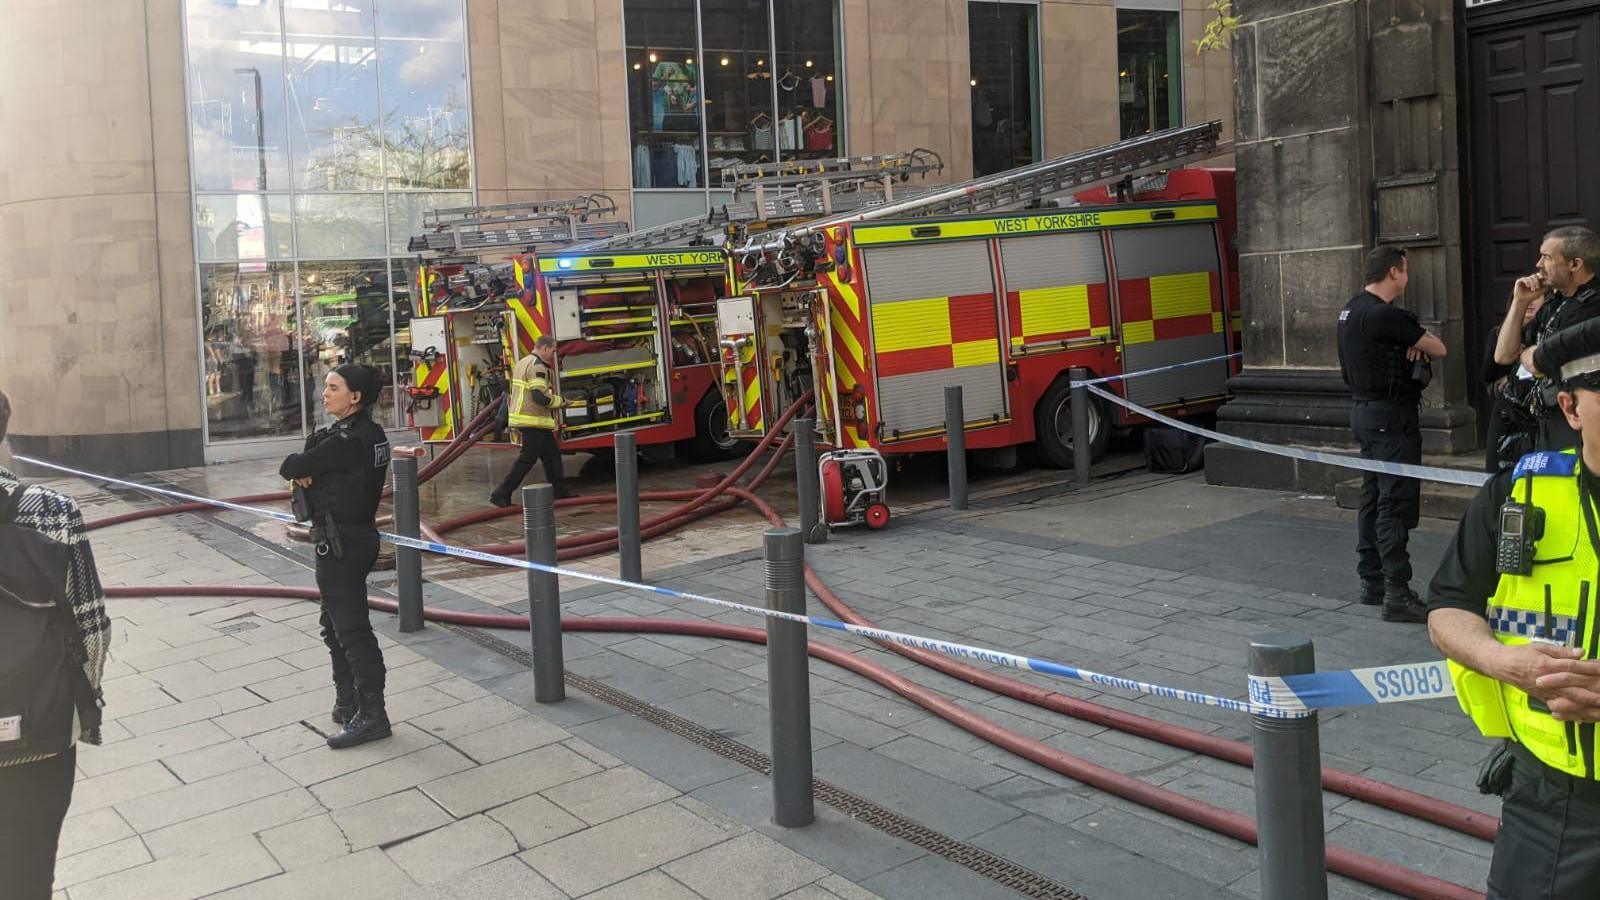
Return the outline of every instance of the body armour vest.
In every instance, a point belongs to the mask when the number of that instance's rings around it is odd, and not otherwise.
[[[1512,498],[1543,510],[1543,531],[1535,543],[1531,575],[1502,574],[1486,610],[1492,633],[1502,644],[1516,645],[1539,641],[1583,649],[1586,660],[1597,657],[1596,590],[1600,583],[1600,570],[1593,498],[1586,486],[1575,450],[1536,453],[1522,457],[1513,474]],[[1449,661],[1460,704],[1485,736],[1512,738],[1550,767],[1578,777],[1595,779],[1595,725],[1559,721],[1521,689]]]

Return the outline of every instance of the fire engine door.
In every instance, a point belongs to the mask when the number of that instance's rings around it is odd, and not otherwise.
[[[984,240],[963,240],[921,245],[900,245],[863,250],[877,387],[879,439],[886,442],[944,430],[944,388],[952,384],[962,386],[964,412],[968,427],[1007,419],[1006,378],[1000,350],[1000,331],[989,243]]]
[[[449,359],[449,345],[445,316],[413,318],[410,322],[411,358],[414,365],[413,383],[409,407],[413,425],[419,429],[423,440],[428,442],[451,439]]]
[[[1227,317],[1224,311],[1215,224],[1202,223],[1120,229],[1111,232],[1120,308],[1124,371],[1134,372],[1227,354]],[[1225,393],[1229,369],[1225,359],[1125,381],[1128,399],[1142,405],[1156,407],[1219,397]]]
[[[729,416],[729,426],[732,434],[741,437],[755,437],[764,433],[764,420],[762,407],[761,356],[758,344],[760,325],[756,296],[720,298],[717,304],[717,328],[721,368],[721,388]]]

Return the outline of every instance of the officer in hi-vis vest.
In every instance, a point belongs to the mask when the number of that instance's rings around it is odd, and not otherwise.
[[[565,399],[554,389],[552,371],[556,358],[556,340],[547,334],[536,339],[533,352],[518,362],[513,371],[511,393],[507,401],[507,424],[519,431],[522,443],[520,452],[510,472],[490,496],[490,502],[499,508],[512,505],[511,496],[537,461],[542,461],[547,481],[553,486],[556,499],[576,495],[565,488],[562,457],[557,441],[557,411],[567,405]]]
[[[1578,449],[1533,452],[1486,484],[1472,501],[1429,587],[1428,626],[1433,641],[1447,656],[1460,703],[1484,736],[1505,740],[1480,773],[1479,789],[1503,797],[1503,810],[1488,882],[1489,898],[1594,898],[1600,895],[1600,773],[1597,769],[1596,723],[1600,721],[1600,534],[1596,522],[1600,497],[1600,328],[1577,327],[1551,336],[1534,360],[1539,370],[1560,381],[1558,404],[1581,440]]]

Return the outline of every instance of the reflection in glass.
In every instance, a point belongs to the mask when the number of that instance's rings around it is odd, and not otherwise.
[[[625,40],[630,118],[634,132],[632,142],[633,179],[635,188],[690,188],[704,186],[701,146],[701,103],[694,0],[625,0]]]
[[[299,194],[294,197],[297,243],[301,259],[352,258],[387,255],[384,231],[384,195],[376,192],[369,194]]]
[[[289,126],[296,188],[304,190],[369,190],[383,187],[376,50],[371,0],[283,0],[289,105]]]
[[[300,374],[294,350],[297,326],[292,263],[201,264],[200,268],[200,296],[204,352],[203,371],[209,433],[213,439],[292,435],[301,434]]]
[[[973,2],[968,5],[970,43],[974,176],[993,174],[1038,161],[1036,86],[1038,73],[1036,32],[1038,8],[1032,5],[1012,3]]]
[[[817,159],[841,156],[840,92],[838,39],[839,27],[837,2],[820,3],[815,0],[773,0],[774,37],[777,43],[772,72],[778,91],[777,152],[780,159]]]
[[[709,142],[708,163],[712,185],[721,184],[720,171],[723,167],[742,163],[774,161],[773,132],[774,112],[766,0],[701,0],[702,38],[704,42],[705,111]]]
[[[196,190],[229,191],[287,190],[288,144],[284,103],[282,48],[278,4],[272,0],[187,0],[186,21],[193,181]]]
[[[388,267],[385,259],[301,263],[299,270],[300,302],[305,325],[305,401],[312,412],[314,428],[326,423],[320,408],[320,392],[327,372],[347,362],[367,365],[378,371],[385,386],[377,405],[373,407],[374,420],[385,427],[394,427],[394,373],[389,307]]]
[[[1177,12],[1118,10],[1118,33],[1119,95],[1121,134],[1125,138],[1177,126],[1182,123],[1180,76],[1177,67],[1180,60],[1179,16]]]
[[[389,253],[398,256],[407,256],[409,238],[423,233],[422,218],[424,213],[431,210],[458,207],[466,207],[472,204],[471,192],[392,192],[387,195],[389,234]]]
[[[195,197],[196,252],[201,261],[218,261],[288,259],[293,257],[293,237],[290,222],[290,198],[286,195],[205,195]]]
[[[467,63],[465,45],[465,25],[460,0],[383,0],[378,6],[378,55],[382,89],[386,186],[392,188],[468,189],[471,185]]]
[[[390,306],[392,312],[394,343],[392,355],[396,366],[397,401],[395,414],[400,427],[412,427],[408,417],[408,402],[403,389],[413,383],[414,363],[410,358],[411,342],[410,322],[414,315],[413,297],[418,274],[418,259],[414,257],[390,259],[389,266]]]

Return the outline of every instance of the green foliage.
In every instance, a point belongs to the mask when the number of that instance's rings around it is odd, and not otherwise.
[[[1215,14],[1215,18],[1207,21],[1202,36],[1194,42],[1197,55],[1211,50],[1227,50],[1231,45],[1232,36],[1238,27],[1239,19],[1232,14],[1232,0],[1212,0],[1207,9]]]

